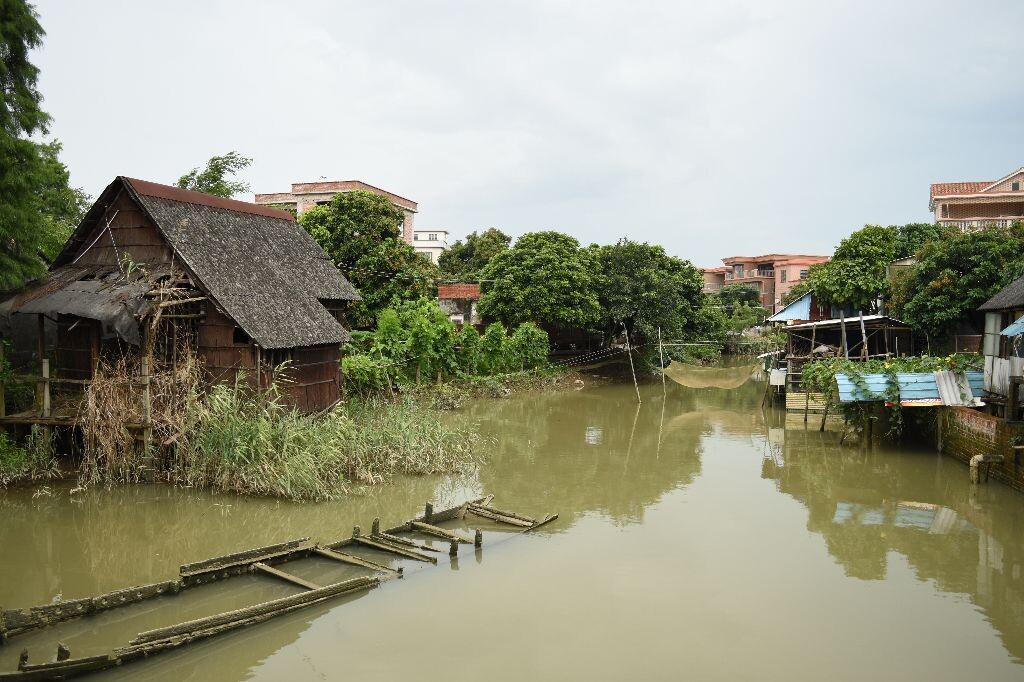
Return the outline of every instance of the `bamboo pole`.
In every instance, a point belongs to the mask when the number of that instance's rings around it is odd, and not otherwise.
[[[42,398],[41,403],[42,417],[46,418],[51,416],[50,370],[49,361],[48,357],[41,360],[41,394]]]
[[[865,326],[864,321],[863,311],[860,311],[860,319],[859,317],[861,331],[862,335],[862,351],[861,353],[863,361],[868,359],[868,339]]]
[[[663,346],[662,335],[660,325],[658,328],[659,352],[661,371],[661,375],[663,387],[663,393],[665,392],[666,388],[665,372],[664,371],[665,367],[663,351]]]
[[[4,342],[0,339],[0,417],[6,416],[5,393],[5,385],[3,380],[5,364],[5,356],[6,346]]]
[[[843,349],[845,359],[849,361],[849,354],[846,330],[845,315],[843,311],[840,311],[841,333],[841,342]]]
[[[809,389],[802,379],[802,384],[805,394],[805,403],[803,421],[807,424],[809,409]],[[816,336],[816,326],[812,327],[811,351],[809,355],[813,360]],[[803,366],[800,370],[803,371]]]
[[[629,358],[632,375],[638,400],[638,404],[642,402],[635,373],[635,370],[633,362],[631,347],[628,330],[624,322],[623,321],[623,326],[626,338],[626,347]]]

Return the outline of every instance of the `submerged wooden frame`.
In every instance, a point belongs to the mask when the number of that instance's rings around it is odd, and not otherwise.
[[[402,558],[437,564],[437,558],[423,552],[440,550],[394,535],[401,532],[418,533],[450,541],[450,556],[456,556],[459,544],[482,545],[482,533],[478,528],[472,540],[434,524],[462,518],[469,514],[510,526],[524,534],[558,519],[557,513],[549,515],[540,520],[488,506],[494,496],[485,496],[436,512],[428,502],[422,515],[381,532],[379,519],[374,519],[371,533],[365,536],[357,525],[351,537],[327,544],[320,544],[305,537],[181,565],[178,579],[123,589],[96,596],[22,609],[0,610],[0,645],[14,636],[73,619],[136,603],[203,584],[247,573],[259,572],[302,588],[305,592],[140,633],[125,646],[113,649],[109,654],[70,659],[70,651],[59,644],[57,661],[35,664],[29,663],[27,650],[22,652],[17,672],[0,672],[0,680],[61,680],[117,666],[181,647],[189,643],[258,623],[335,598],[373,588],[388,580],[402,577],[403,571],[342,551],[349,547],[364,546]],[[320,586],[273,567],[286,562],[310,557],[318,557],[368,569],[383,575],[358,577],[324,586]]]

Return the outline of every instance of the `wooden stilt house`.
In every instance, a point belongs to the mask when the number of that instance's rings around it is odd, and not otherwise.
[[[47,355],[43,320],[56,320],[56,344],[52,366],[43,365],[53,383],[88,384],[102,355],[138,355],[140,361],[173,362],[178,352],[197,354],[210,381],[234,381],[240,376],[261,387],[269,386],[280,366],[286,366],[286,400],[305,413],[322,410],[337,402],[340,390],[340,344],[351,338],[342,324],[345,305],[360,296],[289,212],[119,176],[104,190],[54,262],[46,278],[30,284],[0,304],[0,316],[34,315],[39,317],[38,357]]]

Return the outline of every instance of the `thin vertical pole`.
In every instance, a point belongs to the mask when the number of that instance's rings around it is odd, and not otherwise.
[[[642,402],[635,373],[635,369],[632,356],[631,346],[628,333],[628,329],[623,321],[623,326],[626,337],[626,342],[627,352],[629,356],[631,370],[637,396],[638,400],[638,404]]]
[[[809,409],[809,389],[802,379],[802,374],[801,375],[801,385],[805,393],[805,403],[803,421],[807,424]],[[811,351],[810,356],[812,362],[816,339],[816,325],[812,327]],[[801,373],[804,369],[805,365],[801,367]]]
[[[2,378],[4,373],[5,361],[5,353],[6,347],[4,342],[0,339],[0,417],[6,416],[5,393],[5,385]]]
[[[860,311],[860,325],[862,336],[862,359],[866,361],[869,357],[868,346],[868,339],[864,322],[863,311]]]
[[[152,422],[152,408],[150,378],[151,370],[150,363],[152,362],[150,357],[145,356],[141,358],[140,367],[140,382],[142,390],[143,432],[144,444],[148,446],[152,438],[153,431]]]
[[[42,417],[50,417],[51,407],[50,372],[49,359],[45,358],[41,359],[42,391]]]
[[[663,395],[666,388],[665,379],[665,375],[664,371],[665,367],[663,351],[663,346],[661,330],[660,325],[658,329],[659,347],[659,352],[661,368],[661,375],[663,387]]]
[[[845,315],[843,311],[840,311],[841,331],[841,340],[845,359],[849,360],[848,344],[847,339],[845,319]]]

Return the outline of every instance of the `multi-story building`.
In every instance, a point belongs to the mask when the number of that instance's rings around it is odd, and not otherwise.
[[[956,226],[966,230],[974,230],[992,226],[1005,227],[1015,222],[1024,220],[1024,168],[1020,168],[996,181],[983,181],[936,183],[931,185],[929,208],[934,214],[935,222],[942,225]]]
[[[412,246],[416,252],[421,254],[433,263],[437,263],[440,256],[447,247],[447,238],[448,234],[447,230],[436,230],[414,230]]]
[[[336,194],[360,190],[371,192],[385,197],[395,206],[403,211],[405,216],[402,228],[402,238],[411,245],[414,237],[414,217],[418,209],[416,202],[358,180],[347,181],[325,181],[298,183],[292,183],[290,192],[278,193],[255,194],[255,204],[272,205],[292,210],[298,215],[314,206],[329,203]]]
[[[703,269],[705,285],[704,292],[714,292],[726,285],[740,284],[756,286],[759,290],[761,304],[772,313],[781,309],[781,298],[795,285],[808,277],[809,268],[813,265],[827,262],[830,257],[799,254],[767,254],[759,256],[735,256],[722,259],[724,266]]]

